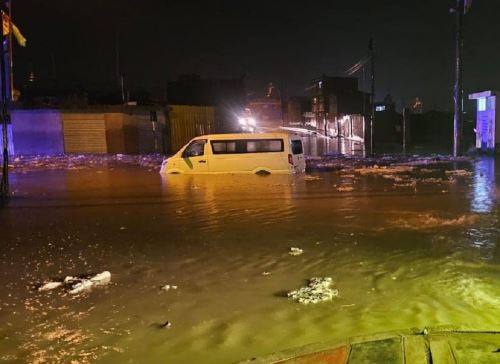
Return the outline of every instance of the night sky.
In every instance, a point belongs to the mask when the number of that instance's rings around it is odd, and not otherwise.
[[[30,68],[34,70],[40,85],[48,84],[55,76],[59,86],[71,88],[80,85],[89,89],[112,88],[116,83],[116,44],[119,45],[122,71],[129,89],[162,92],[167,80],[176,79],[179,74],[196,73],[205,78],[234,78],[246,74],[248,92],[260,92],[270,80],[281,86],[286,95],[303,95],[309,80],[322,75],[343,76],[345,70],[366,54],[369,37],[374,36],[377,55],[377,99],[391,93],[399,106],[416,96],[423,98],[425,108],[452,109],[453,49],[454,17],[448,12],[454,1],[444,0],[290,1],[272,0],[183,1],[153,0],[89,0],[85,1],[63,0],[13,0],[13,20],[28,39],[28,48],[14,47],[15,81],[18,88],[26,82]],[[500,88],[500,23],[497,19],[500,12],[500,0],[475,0],[465,20],[465,60],[464,93],[481,89]]]

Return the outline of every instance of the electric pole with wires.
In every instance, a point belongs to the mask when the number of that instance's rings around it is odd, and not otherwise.
[[[450,10],[455,14],[455,63],[454,86],[454,113],[453,136],[453,156],[456,157],[461,154],[461,147],[463,123],[463,79],[462,81],[463,65],[462,57],[463,49],[463,19],[471,4],[472,0],[456,0],[456,6]]]

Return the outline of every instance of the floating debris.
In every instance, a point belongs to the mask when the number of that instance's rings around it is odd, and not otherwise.
[[[169,329],[172,325],[173,324],[169,321],[167,321],[163,324],[159,326],[162,328],[166,328]]]
[[[332,300],[333,298],[338,296],[338,289],[332,289],[331,286],[333,282],[331,277],[312,277],[309,281],[307,286],[301,288],[287,293],[287,296],[303,304],[317,303]]]
[[[308,175],[306,175],[303,177],[305,181],[315,181],[320,180],[322,179],[318,176]]]
[[[91,289],[92,287],[97,286],[105,285],[109,283],[111,279],[111,274],[108,270],[103,272],[86,278],[82,278],[70,276],[66,276],[63,281],[54,281],[48,282],[39,287],[38,290],[40,292],[52,290],[60,287],[64,287],[70,294],[78,294]]]
[[[289,255],[296,256],[303,254],[303,249],[295,247],[291,247],[289,253]]]
[[[359,168],[354,170],[355,172],[363,175],[368,174],[384,174],[386,175],[392,173],[406,173],[414,171],[414,167],[410,166],[384,166],[380,167],[377,165],[372,166],[374,167],[369,167]]]
[[[171,289],[175,290],[179,287],[176,285],[171,285],[167,284],[163,286],[159,289],[166,291],[169,291]]]
[[[89,280],[85,280],[87,279],[83,280],[82,280],[73,285],[72,289],[69,290],[69,293],[72,294],[78,294],[91,289],[93,285],[93,283]]]
[[[266,272],[262,272],[263,277],[264,276],[267,276],[271,274],[270,272],[264,271]]]
[[[109,271],[105,271],[101,273],[94,276],[90,278],[90,280],[93,284],[94,285],[98,286],[99,285],[104,285],[109,283],[111,279],[111,274]]]
[[[449,170],[444,172],[446,173],[446,174],[451,176],[455,176],[468,177],[473,175],[473,173],[469,171],[463,170]]]
[[[64,283],[62,282],[50,282],[46,283],[37,289],[41,292],[44,291],[52,290],[59,287]]]
[[[342,192],[352,192],[354,189],[354,187],[350,186],[341,186],[337,188],[337,191]]]

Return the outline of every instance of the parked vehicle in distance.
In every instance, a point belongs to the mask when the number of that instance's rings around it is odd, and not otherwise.
[[[301,173],[305,171],[305,159],[303,153],[302,141],[300,137],[286,133],[261,133],[257,134],[242,133],[238,134],[215,134],[201,136],[194,138],[173,156],[163,161],[160,173],[177,174],[232,173],[257,174],[282,174]]]

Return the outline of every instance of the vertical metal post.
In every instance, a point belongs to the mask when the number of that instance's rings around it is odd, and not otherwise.
[[[455,37],[455,72],[454,95],[454,112],[453,145],[453,156],[456,157],[461,154],[461,138],[462,130],[463,108],[463,97],[462,74],[462,60],[463,38],[462,28],[463,24],[464,8],[464,0],[457,0],[455,11],[456,22]]]
[[[407,113],[407,109],[405,106],[403,109],[403,116],[402,135],[402,141],[403,153],[406,154],[406,135],[407,117],[408,117]]]
[[[9,98],[8,93],[8,87],[7,68],[9,64],[6,59],[6,46],[7,48],[7,53],[9,48],[8,40],[9,36],[4,36],[2,31],[0,38],[0,67],[1,105],[0,116],[2,124],[3,157],[2,172],[2,178],[0,182],[0,197],[4,198],[8,198],[9,194],[9,187],[8,164],[9,164],[8,147],[9,143],[8,138],[8,129],[9,119],[8,102]],[[1,8],[5,10],[8,9],[8,0],[1,0]]]
[[[370,77],[371,83],[371,105],[370,126],[370,154],[373,155],[374,151],[374,130],[375,108],[375,60],[374,43],[372,37],[369,42],[369,46],[371,65],[371,73]]]

